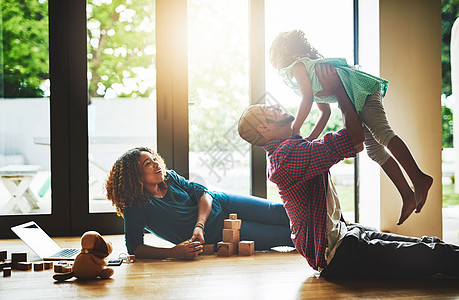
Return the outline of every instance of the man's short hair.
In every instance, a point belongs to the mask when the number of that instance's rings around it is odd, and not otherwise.
[[[266,123],[264,111],[262,109],[263,105],[259,104],[255,104],[257,105],[252,105],[245,109],[240,118],[238,124],[238,132],[241,137],[252,145],[263,146],[267,141],[260,133],[257,129],[257,126],[263,123]]]

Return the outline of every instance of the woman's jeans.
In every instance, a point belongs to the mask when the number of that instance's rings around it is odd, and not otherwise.
[[[379,232],[374,229],[357,224],[348,225],[348,232],[341,243],[329,265],[321,272],[321,276],[329,278],[350,279],[385,278],[412,278],[430,276],[440,273],[453,276],[459,276],[459,246],[448,244],[435,237],[427,237],[417,238]]]
[[[279,246],[289,246],[294,247],[290,235],[290,222],[284,208],[283,204],[252,196],[246,196],[231,194],[227,194],[228,198],[226,201],[222,201],[221,204],[223,211],[227,216],[231,213],[237,213],[238,217],[242,222],[240,233],[240,240],[250,240],[255,241],[255,250],[268,250],[272,247]]]

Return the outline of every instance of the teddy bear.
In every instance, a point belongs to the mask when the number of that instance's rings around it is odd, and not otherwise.
[[[111,242],[106,242],[98,232],[94,231],[88,231],[81,236],[81,244],[82,250],[76,257],[73,265],[72,272],[61,274],[56,274],[52,277],[58,281],[63,281],[75,277],[80,280],[89,280],[99,278],[105,279],[109,278],[114,274],[114,270],[110,268],[106,268],[107,262],[103,259],[113,252],[113,247]]]

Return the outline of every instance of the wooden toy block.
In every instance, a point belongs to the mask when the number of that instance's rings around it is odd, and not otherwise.
[[[57,273],[64,273],[63,269],[65,266],[66,265],[59,264],[55,264],[54,267],[54,272]]]
[[[52,269],[53,267],[53,262],[51,261],[45,261],[44,264],[44,268],[45,270]]]
[[[203,246],[203,250],[202,254],[205,255],[213,255],[215,252],[215,244],[204,244]]]
[[[22,261],[17,263],[17,269],[20,270],[24,271],[28,271],[32,269],[32,263],[30,262],[24,262]]]
[[[233,220],[229,219],[225,219],[224,222],[224,229],[240,229],[241,227],[241,220],[239,219]]]
[[[64,266],[63,265],[62,272],[63,273],[67,273],[72,272],[72,266],[68,265]]]
[[[33,263],[33,270],[36,271],[40,271],[44,270],[44,263],[42,262],[37,262]]]
[[[3,277],[10,277],[11,275],[11,267],[4,267],[3,270]]]
[[[6,250],[2,250],[1,252],[0,250],[0,261],[3,261],[7,259],[7,252]]]
[[[254,255],[254,241],[240,241],[238,244],[238,254],[241,255],[247,256]]]
[[[229,219],[234,220],[238,219],[237,218],[237,214],[235,213],[231,213],[233,214],[229,214]]]
[[[12,267],[12,263],[11,260],[7,260],[0,262],[0,271],[4,269],[5,268],[9,267],[10,268]]]
[[[64,263],[58,262],[58,263],[54,265],[54,272],[57,273],[67,273],[72,272],[72,265],[71,265],[66,262]]]
[[[237,243],[240,241],[240,230],[238,229],[223,229],[222,233],[223,239],[224,242]]]
[[[223,241],[217,243],[217,255],[220,256],[230,256],[235,254],[236,253],[235,249],[235,245],[234,243],[224,242]]]
[[[12,265],[12,269],[17,269],[18,263],[21,262],[27,262],[27,252],[15,252],[17,253],[12,253],[11,256]]]

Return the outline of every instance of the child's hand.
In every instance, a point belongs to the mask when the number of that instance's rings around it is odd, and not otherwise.
[[[322,91],[315,94],[315,96],[320,97],[324,97],[332,95],[336,95],[337,91],[342,88],[344,88],[341,80],[337,73],[336,69],[332,65],[326,64],[320,64],[320,71],[319,69],[319,65],[315,64],[315,70],[323,89]]]
[[[309,141],[310,141],[310,142],[314,140],[315,139],[310,136],[308,136],[304,138]]]

